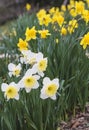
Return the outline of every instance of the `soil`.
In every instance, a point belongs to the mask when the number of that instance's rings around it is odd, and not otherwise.
[[[61,121],[61,124],[60,122],[59,126],[57,130],[89,130],[89,103],[87,106],[86,104],[85,111],[85,112],[76,111],[78,112],[76,113],[75,117],[73,117],[67,122]]]

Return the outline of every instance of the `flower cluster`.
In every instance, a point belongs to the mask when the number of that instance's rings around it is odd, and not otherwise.
[[[9,74],[10,77],[14,76],[18,77],[18,76],[22,77],[19,79],[21,80],[17,82],[19,83],[12,82],[8,84],[6,83],[2,83],[1,88],[1,89],[4,93],[4,96],[8,99],[6,100],[13,99],[13,98],[17,100],[19,99],[19,91],[20,91],[24,88],[28,94],[32,89],[37,89],[37,88],[41,89],[40,92],[41,92],[40,94],[40,98],[44,99],[49,98],[53,99],[54,101],[56,98],[56,94],[59,87],[59,80],[56,78],[52,80],[48,77],[46,77],[44,76],[44,72],[45,72],[48,65],[48,60],[46,56],[44,59],[43,53],[40,52],[36,53],[35,53],[30,50],[23,50],[25,51],[21,51],[22,55],[20,59],[21,64],[20,62],[18,65],[16,65],[12,63],[11,62],[8,66]],[[29,65],[29,68],[28,68],[23,76],[19,76],[21,75],[21,71],[22,69],[21,65],[23,65],[24,64]],[[39,82],[40,82],[40,79],[44,80],[43,81],[43,87],[41,86]]]

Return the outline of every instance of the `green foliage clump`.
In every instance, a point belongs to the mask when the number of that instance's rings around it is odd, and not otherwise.
[[[58,125],[61,120],[68,120],[69,114],[75,114],[76,108],[77,107],[84,111],[85,106],[88,101],[89,93],[89,54],[88,52],[89,38],[85,38],[84,41],[85,46],[81,44],[84,37],[89,31],[89,24],[83,14],[77,14],[77,9],[75,10],[76,14],[70,12],[70,10],[65,10],[67,11],[62,10],[60,15],[58,8],[54,9],[57,14],[53,20],[57,19],[54,23],[54,21],[49,22],[48,26],[45,25],[45,23],[41,25],[40,21],[43,22],[39,17],[38,19],[36,14],[28,15],[30,14],[25,14],[22,16],[20,16],[10,29],[11,35],[10,33],[6,36],[4,36],[2,42],[4,49],[2,49],[2,55],[4,52],[5,56],[2,60],[4,61],[3,68],[0,72],[0,85],[4,82],[11,83],[9,82],[15,81],[17,82],[21,79],[14,77],[9,77],[7,71],[7,67],[8,63],[13,62],[13,58],[15,63],[19,63],[21,55],[18,46],[19,38],[26,40],[26,31],[27,27],[31,29],[34,25],[37,32],[36,39],[32,39],[28,41],[29,49],[35,53],[42,52],[44,56],[48,58],[48,64],[47,69],[44,75],[51,78],[49,79],[54,79],[55,77],[59,79],[60,88],[57,94],[57,99],[54,101],[50,99],[43,100],[39,98],[40,93],[40,89],[33,90],[29,93],[27,93],[23,90],[19,92],[20,97],[19,101],[14,100],[16,99],[11,99],[7,102],[4,96],[0,90],[0,105],[1,105],[0,109],[1,113],[0,120],[0,126],[1,130],[5,129],[10,130],[37,130],[56,130]],[[51,35],[49,35],[45,38],[42,38],[38,30],[48,30]],[[22,65],[24,74],[29,65]],[[65,28],[67,32],[63,31],[62,33],[62,28]],[[61,24],[61,20],[64,18],[66,19]],[[49,17],[50,12],[45,15]],[[42,88],[42,81],[40,81],[40,85]],[[60,16],[60,21],[57,17]],[[41,19],[45,22],[47,20]],[[75,21],[76,25],[73,25]],[[13,32],[13,27],[14,29],[15,32]],[[53,14],[51,14],[52,19]],[[71,23],[72,20],[72,25]],[[5,65],[5,70],[4,68]]]

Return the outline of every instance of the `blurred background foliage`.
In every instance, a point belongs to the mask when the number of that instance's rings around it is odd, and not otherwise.
[[[2,0],[4,1],[0,1],[0,24],[2,24],[6,22],[8,20],[16,18],[25,11],[25,7],[26,3],[29,3],[33,6],[32,9],[33,10],[37,8],[38,9],[43,8],[41,7],[47,8],[48,6],[52,7],[50,6],[58,6],[59,7],[63,4],[68,4],[69,2],[69,0],[12,0],[10,1],[6,0]]]

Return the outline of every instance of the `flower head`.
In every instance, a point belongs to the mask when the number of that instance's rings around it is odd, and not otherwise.
[[[67,33],[67,29],[64,27],[62,27],[61,30],[61,35],[66,35]]]
[[[51,21],[51,18],[49,14],[47,14],[43,15],[40,19],[39,17],[39,24],[42,25],[48,26]]]
[[[47,36],[52,34],[49,33],[49,30],[40,30],[37,32],[41,35],[41,39],[42,37],[43,39],[47,37]]]
[[[85,48],[86,50],[86,48],[89,44],[89,31],[88,33],[84,35],[84,36],[80,42],[80,45],[82,45],[84,50]]]
[[[21,69],[21,64],[20,63],[17,65],[16,65],[12,63],[11,63],[9,64],[8,65],[9,74],[10,78],[12,75],[18,77],[20,75]]]
[[[44,73],[42,72],[46,71],[48,60],[47,62],[47,58],[43,58],[43,54],[40,52],[39,52],[36,58],[36,62],[37,62],[33,67],[39,75],[43,77],[44,75]]]
[[[28,12],[31,8],[31,6],[28,2],[26,5],[26,9]]]
[[[75,28],[78,28],[78,24],[77,20],[74,19],[69,21],[68,32],[71,34],[74,32]]]
[[[37,89],[39,86],[38,79],[39,81],[40,75],[39,77],[36,73],[35,75],[36,72],[33,68],[32,69],[28,69],[26,72],[24,77],[19,81],[18,86],[21,88],[25,88],[25,89],[27,93],[31,91],[31,89]]]
[[[42,87],[40,97],[43,99],[50,98],[54,100],[56,99],[56,94],[59,87],[59,80],[56,78],[52,80],[51,80],[47,77],[46,76],[43,80],[43,89]]]
[[[1,88],[2,91],[5,92],[4,95],[8,100],[10,99],[14,99],[14,97],[17,101],[19,98],[19,93],[18,95],[19,88],[16,86],[18,85],[13,82],[12,81],[9,85],[5,83],[2,83]]]
[[[27,27],[25,35],[26,35],[26,41],[28,41],[32,39],[36,39],[36,32],[37,32],[35,28],[35,26],[34,26],[30,29]]]
[[[20,58],[21,63],[29,64],[34,65],[32,64],[36,63],[36,57],[37,53],[35,53],[29,50],[25,51],[23,51],[21,52],[23,56]]]
[[[19,37],[19,41],[17,45],[19,47],[20,51],[24,50],[28,50],[28,43],[24,40],[20,38]]]

